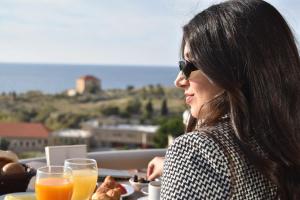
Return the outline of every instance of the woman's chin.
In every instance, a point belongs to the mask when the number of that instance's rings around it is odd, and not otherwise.
[[[192,109],[191,108],[190,114],[193,116],[191,117],[198,118],[199,112]]]

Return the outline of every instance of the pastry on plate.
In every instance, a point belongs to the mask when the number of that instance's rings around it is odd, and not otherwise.
[[[115,181],[111,176],[107,176],[104,181],[97,189],[95,193],[93,194],[92,199],[93,200],[119,200],[123,191],[124,194],[124,191],[121,187],[120,189],[120,184]],[[125,192],[126,194],[126,189]]]

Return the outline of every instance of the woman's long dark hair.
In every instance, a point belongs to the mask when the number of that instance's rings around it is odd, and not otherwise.
[[[250,161],[271,181],[278,187],[278,197],[282,200],[291,199],[295,200],[300,198],[300,108],[300,64],[299,55],[295,40],[289,26],[279,12],[271,5],[261,0],[233,0],[212,6],[195,16],[183,29],[183,37],[182,48],[188,43],[190,47],[192,62],[198,67],[216,84],[225,91],[222,95],[208,103],[210,114],[203,123],[212,124],[223,114],[229,113],[236,139]],[[264,157],[251,150],[249,142],[251,138],[255,139],[268,156]],[[196,124],[194,120],[191,128],[195,128]]]

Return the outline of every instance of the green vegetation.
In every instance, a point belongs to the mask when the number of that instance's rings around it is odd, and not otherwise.
[[[70,97],[64,93],[51,95],[43,93],[39,91],[30,91],[26,93],[18,94],[13,92],[9,93],[2,93],[0,96],[0,121],[9,121],[36,122],[43,123],[49,129],[53,131],[66,128],[79,128],[81,123],[87,120],[97,118],[100,122],[105,123],[111,115],[122,118],[128,123],[155,124],[160,124],[163,118],[170,118],[182,115],[185,108],[181,97],[183,96],[182,91],[175,88],[165,88],[160,85],[150,85],[142,88],[135,88],[129,85],[125,90],[118,89],[114,89],[96,92]]]
[[[43,157],[46,155],[42,152],[36,151],[29,151],[25,152],[19,153],[18,154],[19,159],[34,158],[39,157]]]
[[[155,135],[154,141],[157,148],[165,148],[168,144],[168,135],[175,137],[177,137],[180,135],[184,133],[184,125],[182,121],[182,117],[173,117],[171,118],[163,118],[160,123],[160,126]]]
[[[0,136],[0,149],[3,150],[7,150],[10,144],[10,142],[4,138],[1,138]]]

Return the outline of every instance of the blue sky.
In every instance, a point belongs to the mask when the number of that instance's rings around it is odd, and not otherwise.
[[[214,0],[0,0],[0,62],[25,62],[48,63],[98,64],[151,65],[162,65],[171,66],[177,64],[181,35],[181,27],[195,14],[210,5],[220,1]],[[267,0],[272,4],[284,15],[299,39],[300,31],[300,0]]]

